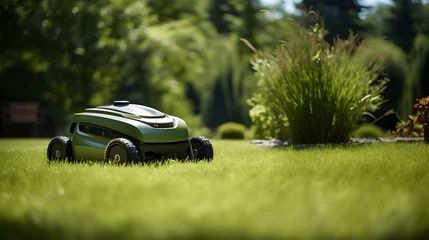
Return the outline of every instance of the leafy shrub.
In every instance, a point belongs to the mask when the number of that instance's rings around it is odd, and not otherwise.
[[[357,44],[358,40],[352,33],[347,40],[337,39],[331,47],[324,39],[325,31],[321,24],[317,24],[309,30],[295,23],[296,33],[279,45],[273,53],[262,52],[254,49],[249,42],[244,42],[255,51],[255,59],[252,63],[259,79],[259,86],[256,98],[265,108],[272,119],[287,119],[292,141],[298,143],[310,143],[343,142],[347,140],[363,116],[378,109],[383,102],[382,94],[386,81],[377,79],[382,67],[381,60],[382,56],[376,56],[365,63],[358,58],[360,52],[373,48],[371,40],[365,40]],[[277,125],[286,130],[287,123]]]
[[[228,123],[221,124],[217,129],[217,133],[220,139],[244,139],[247,130],[245,126],[242,124],[237,123],[233,122],[226,122]]]
[[[429,95],[428,97],[419,99],[416,102],[413,107],[416,112],[414,115],[409,115],[407,122],[403,121],[399,122],[396,126],[396,130],[391,133],[395,136],[408,137],[424,137],[424,129],[425,125],[429,124]]]
[[[413,115],[409,115],[407,122],[403,121],[399,122],[396,126],[396,131],[395,129],[392,133],[393,136],[408,137],[423,137],[424,135],[424,125],[419,121],[417,117]]]
[[[376,125],[372,124],[368,124],[360,127],[355,131],[354,130],[353,135],[354,137],[365,138],[380,138],[385,136],[386,134],[384,130],[380,127]]]
[[[252,122],[252,127],[253,133],[255,138],[260,139],[273,139],[287,140],[289,137],[289,130],[288,126],[289,124],[285,116],[280,114],[276,114],[272,107],[272,102],[266,97],[262,98],[261,94],[257,94],[251,98],[248,102],[252,107],[249,112],[250,117]]]
[[[413,106],[417,113],[416,114],[416,115],[420,121],[426,124],[428,124],[429,118],[429,95],[428,97],[419,99],[416,102]]]

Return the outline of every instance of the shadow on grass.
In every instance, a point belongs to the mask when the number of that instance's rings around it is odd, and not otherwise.
[[[143,167],[147,166],[154,167],[159,167],[172,164],[173,163],[199,163],[204,162],[206,163],[211,161],[210,159],[210,161],[206,159],[201,160],[189,159],[150,159],[152,160],[147,160],[143,162],[137,162],[125,163],[121,164],[113,162],[106,162],[101,160],[97,161],[83,160],[75,160],[71,161],[65,160],[47,160],[48,164],[52,164],[54,165],[58,164],[81,165],[85,165],[90,166],[94,165],[105,166],[128,167]]]
[[[38,225],[30,221],[23,220],[21,221],[15,221],[8,219],[0,218],[0,239],[21,239],[44,240],[53,239],[57,240],[66,239],[101,239],[106,240],[115,239],[291,239],[302,238],[302,236],[289,236],[279,235],[274,232],[263,234],[255,234],[250,231],[243,231],[228,229],[211,229],[199,228],[192,231],[181,232],[167,231],[154,233],[135,222],[131,222],[118,226],[114,229],[104,228],[101,226],[97,229],[90,231],[74,231],[70,229],[65,229],[54,224]],[[429,228],[419,232],[405,234],[401,232],[401,229],[395,229],[381,235],[377,235],[369,238],[382,239],[429,239]],[[313,235],[308,239],[334,239],[338,237],[330,233],[322,232]],[[344,236],[345,239],[354,238],[353,236]]]
[[[223,230],[223,231],[204,229],[195,229],[194,231],[178,232],[171,231],[159,232],[154,233],[134,222],[130,222],[116,227],[116,229],[103,228],[103,226],[92,231],[74,231],[70,229],[61,228],[57,225],[47,224],[41,226],[29,221],[15,221],[7,219],[0,219],[0,239],[4,240],[13,239],[51,240],[72,239],[101,239],[106,240],[129,239],[186,239],[278,239],[278,237],[264,235],[266,236],[249,235],[249,233],[240,233],[240,231]]]

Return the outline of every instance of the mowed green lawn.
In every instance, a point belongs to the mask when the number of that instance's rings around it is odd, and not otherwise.
[[[259,148],[246,141],[213,141],[215,157],[212,162],[187,163],[170,161],[163,165],[121,167],[101,164],[82,164],[48,163],[45,156],[48,140],[2,139],[0,143],[0,238],[53,239],[176,239],[265,238],[420,238],[429,237],[429,145],[422,143],[399,143],[368,145],[355,147],[324,148],[300,150]]]

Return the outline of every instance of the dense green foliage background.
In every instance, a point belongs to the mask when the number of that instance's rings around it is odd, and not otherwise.
[[[82,110],[86,107],[109,103],[114,100],[125,99],[157,108],[163,111],[183,117],[194,131],[212,129],[227,121],[233,121],[250,125],[248,99],[256,88],[256,80],[249,62],[253,53],[239,40],[244,37],[258,49],[271,50],[292,31],[288,17],[307,24],[312,22],[303,18],[302,12],[286,13],[282,5],[266,6],[259,0],[182,0],[178,1],[168,0],[96,0],[92,1],[36,0],[31,1],[7,0],[0,3],[1,28],[0,33],[0,104],[5,108],[11,102],[36,101],[40,103],[45,113],[52,113],[54,122],[64,122],[64,115]],[[363,6],[353,1],[319,1],[303,0],[297,7],[318,10],[325,19],[325,26],[329,32],[325,39],[332,43],[335,36],[346,38],[350,29],[363,38],[370,36],[385,36],[386,41],[380,44],[380,54],[388,55],[385,72],[391,80],[385,95],[389,102],[379,115],[392,107],[404,119],[412,110],[412,104],[417,97],[429,95],[428,79],[429,51],[429,5],[417,0],[395,0],[395,4],[383,6]],[[398,119],[394,118],[381,124],[385,128],[393,128]],[[271,20],[261,9],[269,9],[275,16]]]

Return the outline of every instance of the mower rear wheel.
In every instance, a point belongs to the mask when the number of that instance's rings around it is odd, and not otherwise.
[[[58,160],[62,161],[65,160],[72,161],[73,156],[72,149],[72,144],[71,140],[67,137],[63,136],[55,136],[50,142],[47,149],[47,157],[49,161]]]
[[[105,151],[104,156],[105,161],[110,163],[117,164],[125,164],[131,162],[139,162],[140,160],[140,155],[135,145],[129,140],[125,138],[117,138],[111,140],[106,147]]]
[[[190,141],[194,155],[194,159],[199,160],[204,160],[211,161],[213,158],[214,152],[213,154],[213,149],[212,145],[208,139],[202,136],[196,136],[191,138],[190,137]]]

